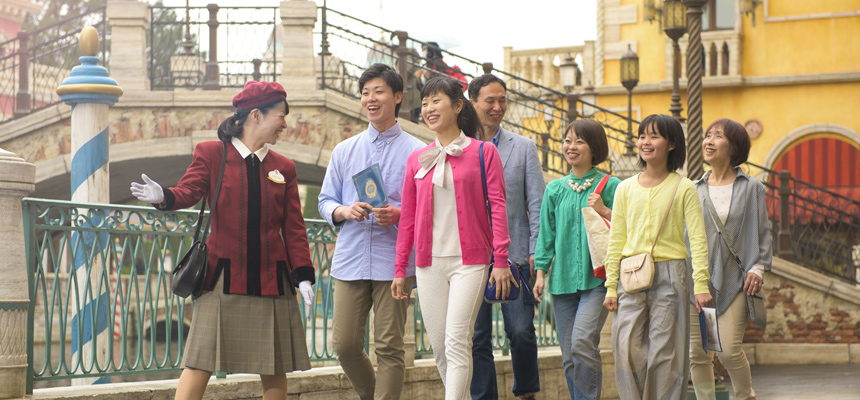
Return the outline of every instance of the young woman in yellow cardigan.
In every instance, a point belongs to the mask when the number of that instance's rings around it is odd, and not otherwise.
[[[694,291],[697,308],[710,305],[711,299],[708,288],[708,251],[701,206],[695,187],[691,181],[674,172],[683,166],[686,154],[684,133],[680,124],[669,115],[650,115],[640,124],[637,146],[643,172],[622,182],[616,190],[613,206],[613,215],[606,261],[607,291],[604,306],[613,313],[612,344],[616,366],[616,383],[620,398],[627,400],[652,399],[685,399],[689,370],[689,295],[685,261],[690,255],[684,241],[685,226],[688,232],[692,257]],[[628,294],[618,282],[621,258],[649,252],[655,261],[655,272],[652,286],[644,291]],[[660,229],[668,207],[669,212]]]

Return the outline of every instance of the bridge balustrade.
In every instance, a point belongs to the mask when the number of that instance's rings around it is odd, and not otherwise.
[[[149,207],[96,204],[29,198],[24,198],[23,208],[30,305],[28,328],[28,354],[32,374],[28,386],[31,392],[35,382],[45,381],[41,386],[52,386],[73,378],[153,374],[178,373],[194,302],[171,293],[172,269],[189,247],[196,227],[197,212],[193,210],[161,211]],[[315,365],[336,361],[331,342],[333,294],[336,285],[330,275],[330,264],[338,231],[321,220],[305,220],[310,249],[316,273],[317,299],[311,310],[313,318],[305,319],[308,350]],[[80,355],[89,327],[104,327],[113,332],[105,349],[95,348],[91,355],[71,357],[73,343],[79,347],[76,352]],[[556,346],[557,342],[551,323],[551,306],[548,301],[539,306],[535,321],[540,346]],[[423,323],[417,296],[413,296],[415,357],[430,357],[432,351]],[[500,312],[497,305],[494,311],[493,347],[507,353],[509,345],[505,336]],[[79,292],[83,293],[93,312],[81,313],[73,297]],[[78,270],[70,266],[75,259],[84,259],[84,267]],[[95,354],[101,351],[107,352],[107,362],[100,362]],[[368,350],[373,339],[365,331]]]

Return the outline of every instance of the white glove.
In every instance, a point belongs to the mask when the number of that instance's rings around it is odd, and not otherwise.
[[[163,188],[157,183],[149,178],[146,174],[142,174],[141,176],[145,184],[141,184],[134,182],[131,183],[131,188],[130,188],[132,195],[140,201],[155,204],[161,204],[164,200]]]
[[[315,292],[310,281],[306,280],[299,283],[299,290],[301,294],[304,301],[305,309],[305,313],[308,320],[312,319],[311,318],[311,307],[314,302],[315,298]]]

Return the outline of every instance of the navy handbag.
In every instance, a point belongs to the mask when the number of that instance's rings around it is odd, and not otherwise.
[[[500,298],[496,298],[496,287],[488,282],[485,289],[484,298],[487,303],[498,303],[503,304],[515,301],[519,298],[521,288],[522,289],[530,293],[528,282],[523,282],[524,278],[519,272],[518,266],[508,258],[506,261],[514,278],[520,287],[512,286],[508,297]],[[479,155],[485,204],[488,213],[491,235],[492,233],[492,217],[487,188],[486,169],[484,160],[483,149],[484,141],[479,145]],[[492,254],[489,266],[491,271],[494,267],[495,261]]]

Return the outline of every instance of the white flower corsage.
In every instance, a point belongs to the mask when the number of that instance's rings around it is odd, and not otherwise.
[[[282,184],[286,182],[285,181],[283,175],[277,170],[271,170],[268,175],[268,179],[276,183]]]

